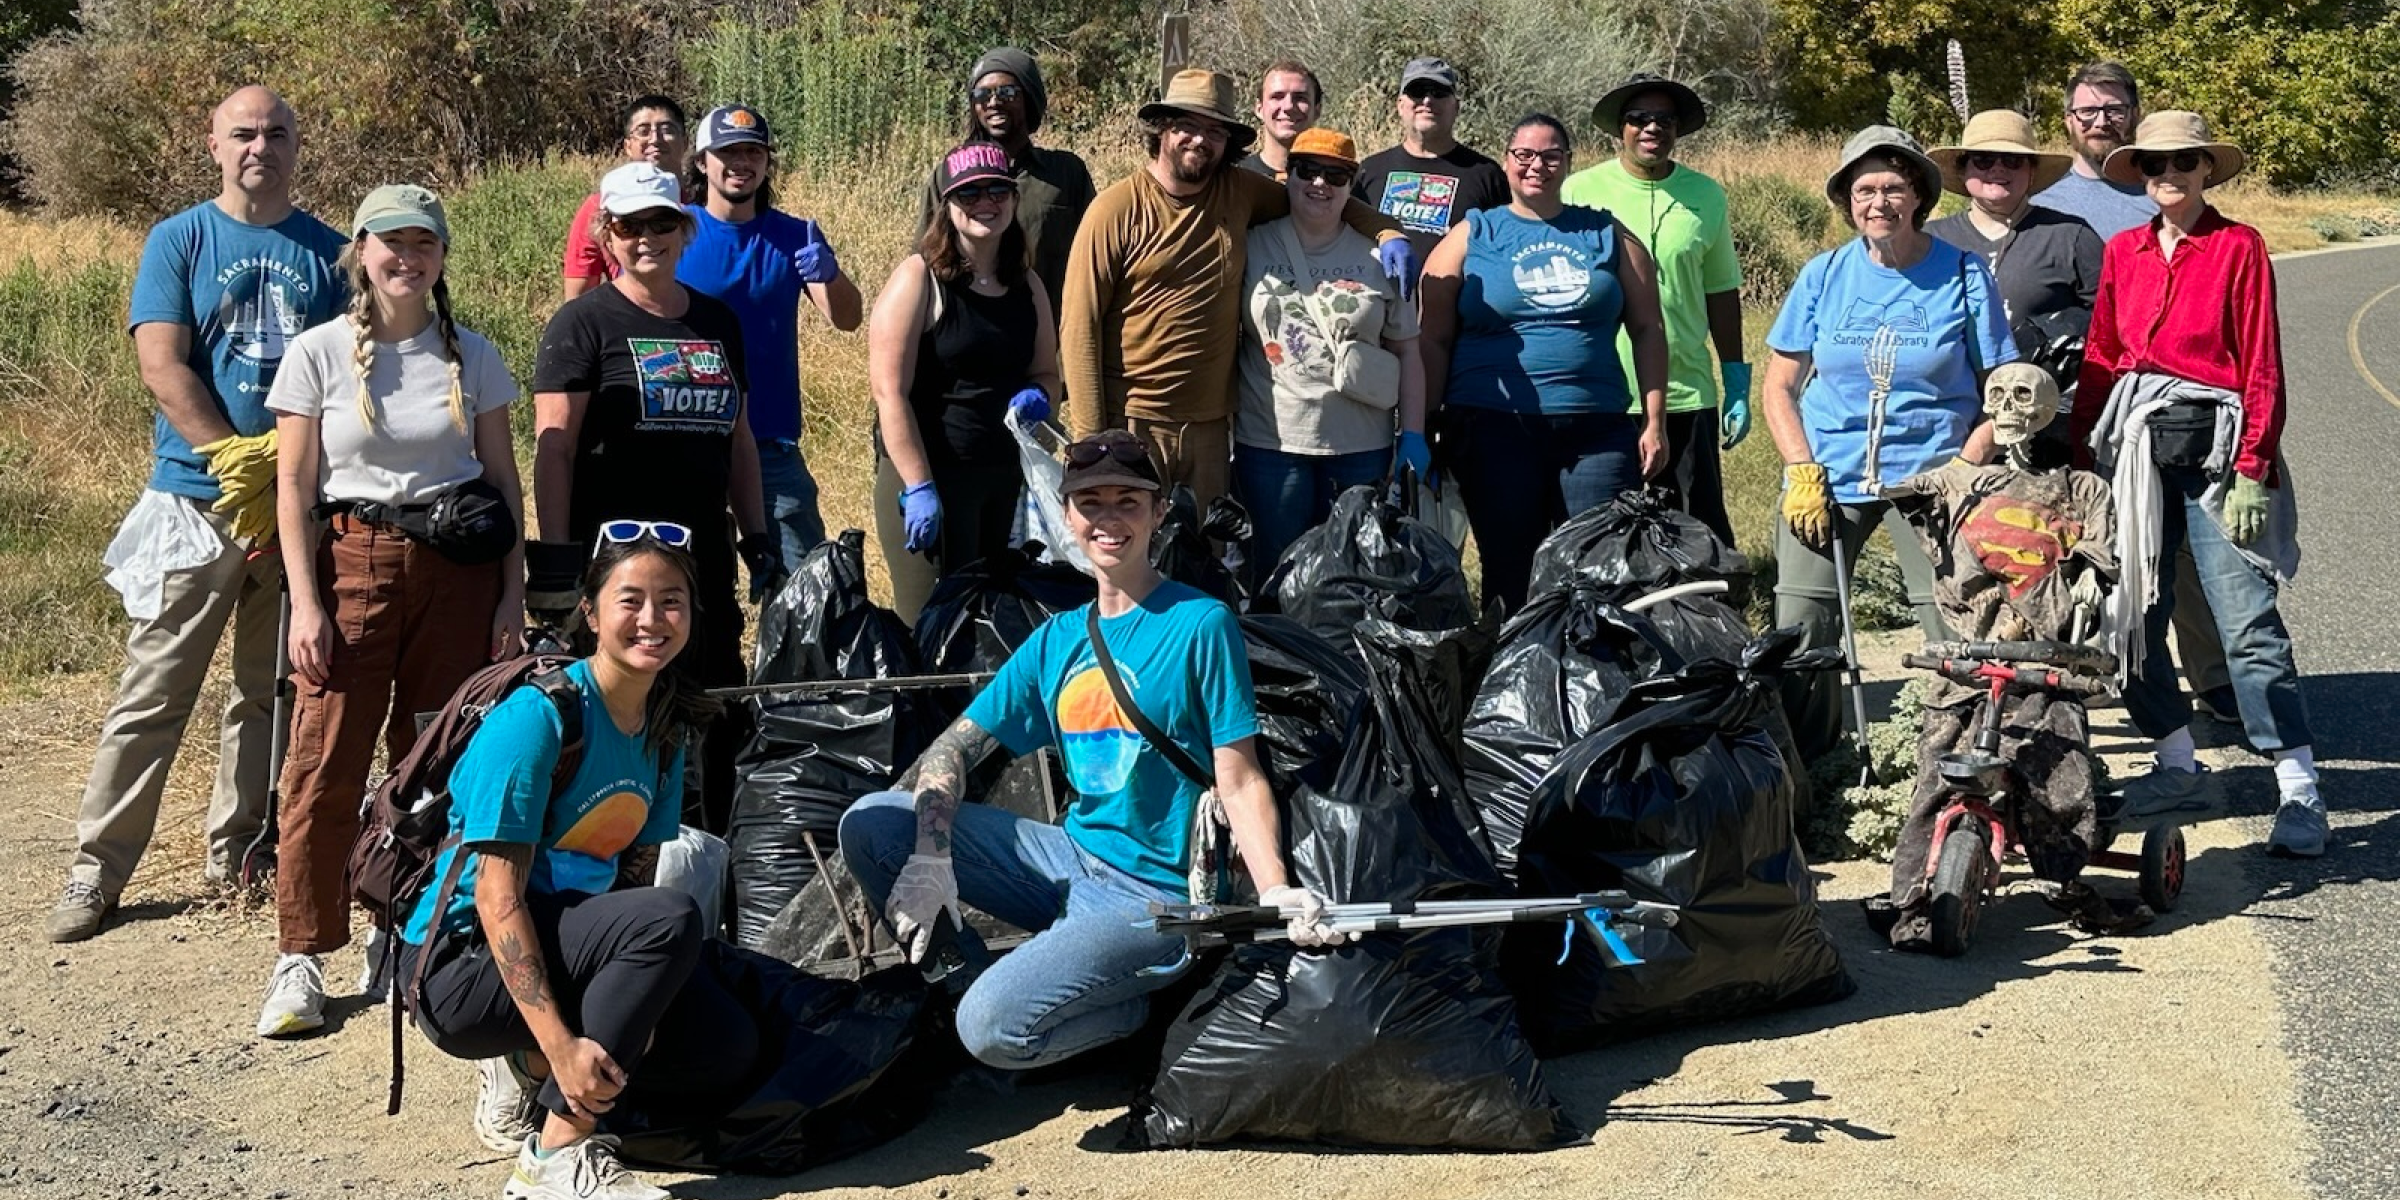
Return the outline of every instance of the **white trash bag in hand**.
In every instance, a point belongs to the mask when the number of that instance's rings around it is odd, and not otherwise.
[[[1003,420],[1016,441],[1023,475],[1024,506],[1021,543],[1026,540],[1038,541],[1046,548],[1048,560],[1065,562],[1088,576],[1092,573],[1091,565],[1069,530],[1061,489],[1064,467],[1059,456],[1064,444],[1063,436],[1046,421],[1029,427],[1021,423],[1015,410],[1004,411]]]
[[[195,569],[214,560],[225,548],[227,543],[190,499],[146,488],[102,554],[106,582],[121,595],[126,613],[132,620],[156,620],[163,605],[163,581],[168,574]]]

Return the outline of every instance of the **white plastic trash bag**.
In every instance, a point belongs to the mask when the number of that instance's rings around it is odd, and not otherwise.
[[[1024,513],[1019,544],[1027,540],[1038,541],[1047,549],[1049,560],[1063,561],[1089,576],[1093,569],[1069,530],[1061,490],[1064,467],[1058,456],[1064,440],[1055,428],[1045,423],[1037,423],[1030,429],[1021,424],[1014,409],[1004,412],[1003,419],[1017,442],[1024,483]],[[1051,442],[1062,444],[1056,449]]]
[[[704,930],[713,938],[722,932],[732,853],[726,841],[692,826],[683,825],[676,840],[660,845],[654,884],[679,890],[693,897],[701,912]]]
[[[195,569],[214,560],[227,544],[191,499],[146,488],[102,554],[106,582],[121,595],[127,615],[136,620],[155,620],[162,607],[164,578],[171,573]]]

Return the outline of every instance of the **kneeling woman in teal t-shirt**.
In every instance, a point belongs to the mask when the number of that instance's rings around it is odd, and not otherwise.
[[[958,929],[961,901],[1037,935],[976,978],[961,1000],[956,1023],[963,1044],[981,1062],[1013,1070],[1042,1066],[1133,1033],[1147,1018],[1147,993],[1171,984],[1184,951],[1183,940],[1136,927],[1152,901],[1182,902],[1192,897],[1193,831],[1203,789],[1145,737],[1119,706],[1090,640],[1091,607],[1054,616],[1034,633],[912,770],[914,787],[863,797],[841,820],[840,846],[850,869],[916,960],[924,957],[933,927],[945,916]],[[1234,614],[1215,598],[1163,577],[1150,563],[1149,544],[1165,510],[1158,469],[1132,434],[1111,429],[1069,446],[1063,486],[1070,529],[1095,569],[1097,625],[1135,707],[1197,767],[1211,774],[1235,842],[1263,903],[1300,911],[1290,932],[1302,946],[1335,939],[1318,925],[1325,899],[1287,884],[1277,809],[1256,753],[1257,722],[1244,643]],[[1020,754],[1057,747],[1077,797],[1061,826],[1027,820],[985,805],[959,803],[966,775],[996,746]]]

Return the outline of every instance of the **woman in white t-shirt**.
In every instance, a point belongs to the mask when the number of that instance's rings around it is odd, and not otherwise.
[[[453,321],[444,272],[449,232],[439,199],[421,187],[387,184],[361,202],[341,264],[353,300],[344,318],[309,329],[290,343],[266,404],[277,416],[279,541],[289,587],[289,651],[295,700],[278,810],[278,956],[258,1026],[261,1037],[291,1036],[321,1027],[324,989],[320,956],[347,944],[350,927],[345,873],[379,736],[396,762],[416,740],[416,714],[438,709],[473,670],[515,649],[523,626],[522,504],[507,409],[519,392],[493,345]],[[370,942],[362,991],[379,990],[371,967],[382,957]]]

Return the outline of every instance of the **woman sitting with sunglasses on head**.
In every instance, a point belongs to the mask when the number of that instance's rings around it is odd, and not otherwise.
[[[948,152],[936,174],[942,198],[915,253],[899,263],[879,296],[870,321],[870,385],[875,401],[877,462],[874,515],[898,614],[913,624],[938,578],[1006,547],[1023,480],[1016,445],[1001,418],[1012,409],[1025,424],[1045,420],[1060,389],[1052,302],[1044,283],[1030,270],[1025,232],[1015,220],[1019,189],[1005,152],[994,143],[974,141]]]
[[[917,760],[904,789],[863,796],[841,819],[840,850],[874,907],[888,917],[913,961],[924,961],[939,926],[959,930],[961,901],[1036,935],[975,978],[958,1005],[956,1024],[963,1045],[981,1062],[1004,1069],[1034,1069],[1134,1033],[1148,1017],[1148,994],[1172,984],[1188,961],[1182,939],[1139,927],[1151,903],[1213,898],[1218,845],[1194,837],[1206,775],[1262,903],[1296,909],[1290,933],[1303,946],[1338,940],[1319,925],[1324,899],[1287,883],[1277,807],[1259,763],[1256,718],[1244,639],[1231,609],[1187,585],[1165,579],[1150,562],[1150,542],[1166,511],[1160,472],[1135,434],[1111,429],[1070,445],[1062,485],[1069,527],[1095,570],[1095,603],[1049,619],[1016,651],[964,714]],[[1076,796],[1061,825],[1032,821],[983,804],[961,804],[968,774],[995,748],[1023,754],[1056,746]]]
[[[707,935],[696,903],[683,891],[653,885],[660,846],[677,838],[685,752],[718,705],[670,667],[692,638],[697,567],[685,550],[691,531],[661,523],[611,521],[583,576],[579,608],[595,650],[563,670],[581,702],[582,758],[562,788],[552,788],[563,736],[557,701],[539,687],[523,686],[492,708],[457,761],[450,778],[452,847],[434,863],[433,880],[451,878],[454,856],[465,854],[444,906],[440,887],[427,887],[404,929],[397,978],[411,981],[425,958],[416,1025],[441,1052],[477,1061],[482,1075],[474,1128],[485,1145],[516,1157],[502,1196],[524,1200],[659,1200],[667,1195],[629,1175],[597,1127],[623,1096],[672,1110],[710,1103],[728,1083],[744,1079],[758,1051],[754,1020],[709,971],[696,971]]]
[[[1424,370],[1418,347],[1416,307],[1405,302],[1378,262],[1374,241],[1344,224],[1342,213],[1360,164],[1352,138],[1322,128],[1305,131],[1292,142],[1286,180],[1292,214],[1248,230],[1233,469],[1234,488],[1255,523],[1254,566],[1262,580],[1300,534],[1324,520],[1340,491],[1382,480],[1393,467],[1395,450],[1422,478],[1431,470],[1424,430]]]
[[[611,170],[602,183],[598,235],[623,272],[560,308],[544,330],[535,370],[534,498],[543,542],[528,547],[528,608],[558,612],[584,554],[604,521],[624,519],[671,522],[691,531],[689,550],[698,565],[696,642],[687,671],[709,686],[739,685],[745,676],[740,647],[743,618],[736,599],[736,547],[726,533],[728,507],[741,533],[739,553],[757,585],[781,575],[780,539],[769,531],[754,438],[746,418],[743,346],[738,319],[729,307],[676,281],[676,266],[693,228],[674,177],[645,162]],[[729,816],[739,729],[713,729],[703,749],[705,799],[693,823],[720,832]]]

